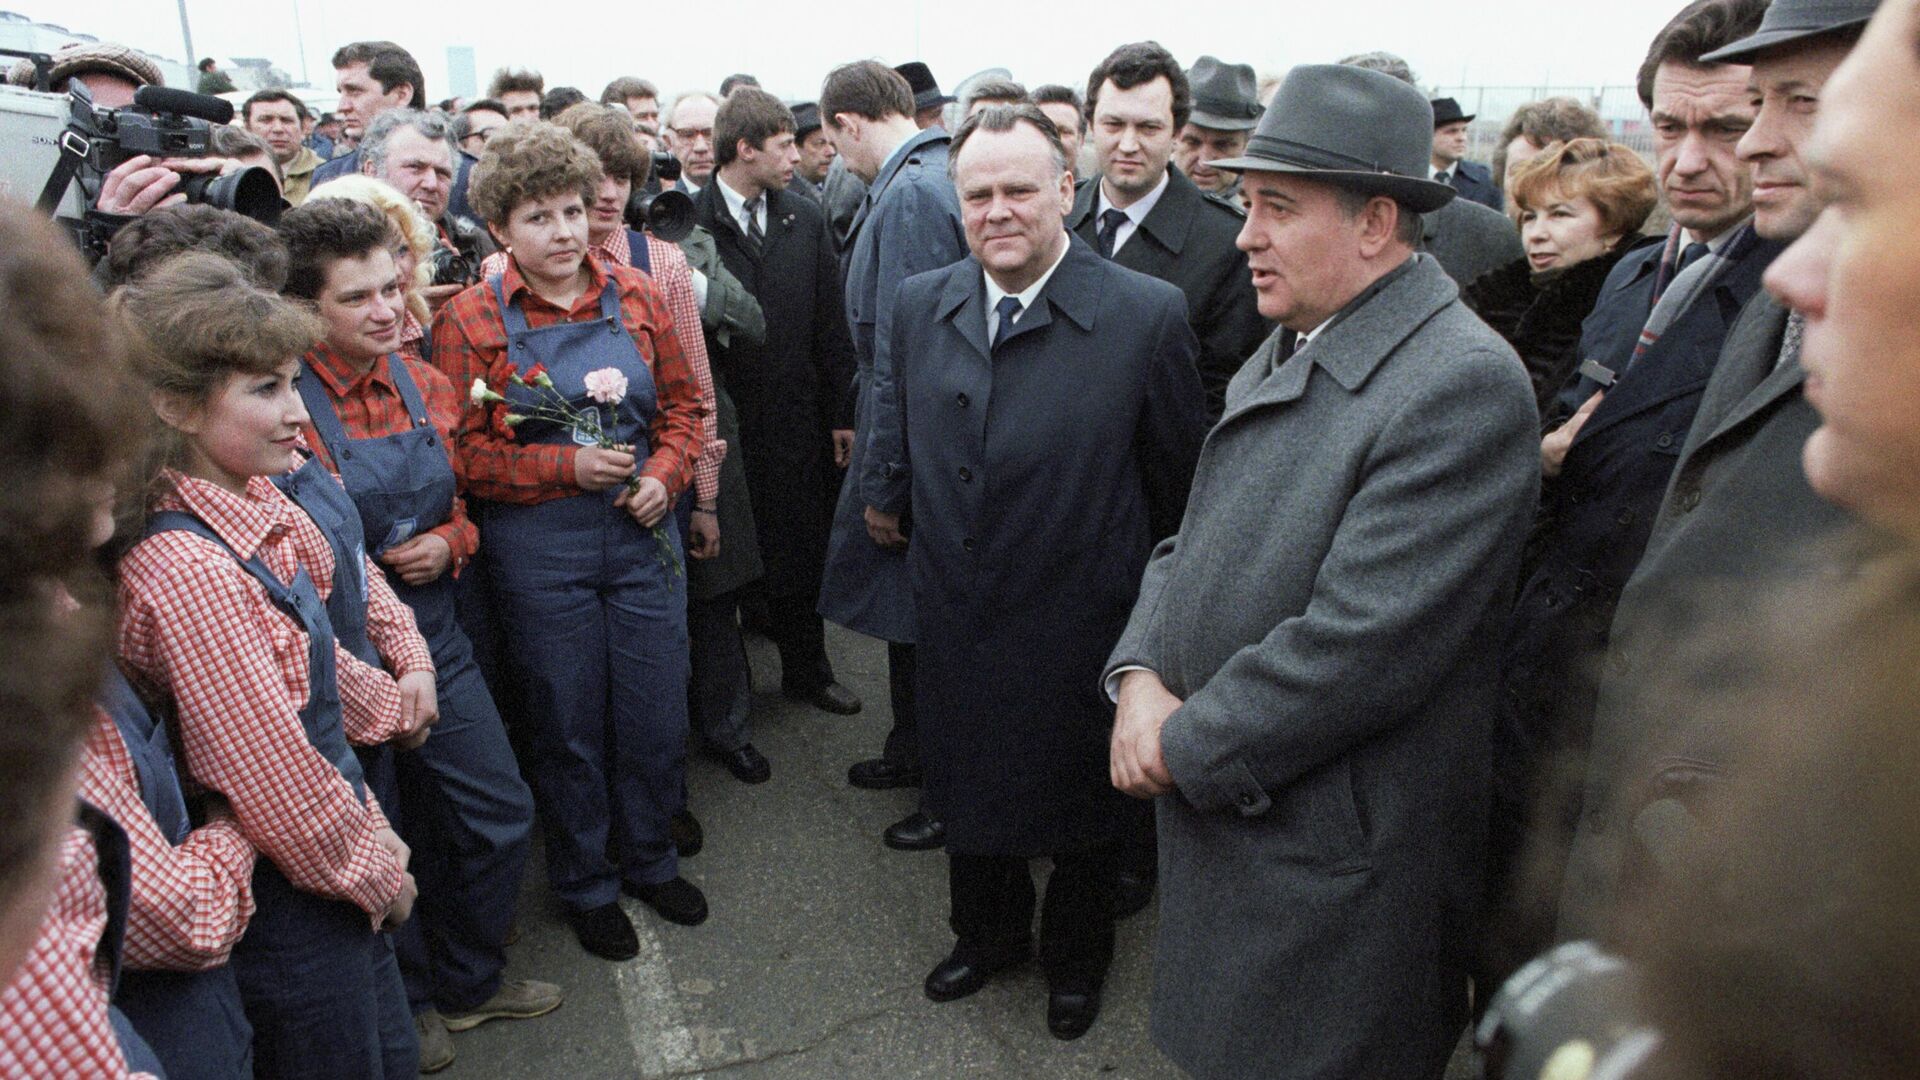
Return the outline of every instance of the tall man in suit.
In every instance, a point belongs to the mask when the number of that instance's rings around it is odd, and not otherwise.
[[[1762,292],[1749,303],[1730,332],[1681,449],[1642,560],[1622,591],[1602,672],[1579,818],[1562,893],[1560,929],[1564,936],[1606,935],[1612,928],[1609,917],[1623,894],[1656,870],[1672,831],[1649,826],[1671,817],[1661,802],[1687,803],[1684,781],[1723,766],[1741,734],[1690,723],[1684,703],[1654,700],[1663,683],[1659,660],[1673,641],[1746,619],[1769,583],[1849,570],[1829,549],[1833,536],[1853,519],[1811,489],[1801,463],[1807,442],[1821,420],[1804,395],[1805,373],[1798,361],[1805,320]],[[1791,241],[1810,228],[1820,211],[1803,155],[1825,82],[1849,53],[1876,6],[1871,0],[1775,0],[1753,32],[1700,58],[1710,64],[1750,64],[1749,92],[1760,105],[1736,152],[1752,173],[1755,230],[1771,242]]]
[[[738,411],[743,458],[765,574],[769,635],[781,652],[783,693],[833,713],[852,714],[861,708],[859,699],[836,681],[826,653],[822,620],[816,609],[836,488],[835,461],[851,449],[853,433],[847,389],[853,380],[854,359],[842,308],[838,264],[822,210],[811,200],[786,190],[798,158],[792,113],[778,99],[756,87],[740,87],[721,105],[713,120],[715,169],[695,200],[697,222],[713,235],[725,266],[759,299],[768,332],[763,345],[738,338],[714,357]],[[670,125],[686,119],[677,104]]]
[[[1186,296],[1190,325],[1200,343],[1198,371],[1208,394],[1208,418],[1219,417],[1225,385],[1270,329],[1257,310],[1244,255],[1232,246],[1243,215],[1237,206],[1205,196],[1185,174],[1169,166],[1178,134],[1188,122],[1193,104],[1187,76],[1170,53],[1153,41],[1120,46],[1090,73],[1087,93],[1100,176],[1081,185],[1067,227],[1120,265],[1175,284]]]
[[[1117,702],[1110,766],[1116,787],[1158,801],[1162,872],[1151,1028],[1155,1043],[1187,1071],[1206,1076],[1440,1078],[1467,1016],[1466,951],[1479,891],[1488,777],[1487,727],[1496,694],[1497,649],[1538,484],[1537,409],[1514,352],[1459,301],[1456,288],[1429,256],[1415,253],[1420,217],[1457,194],[1430,179],[1431,106],[1416,88],[1381,73],[1348,66],[1304,66],[1289,72],[1243,157],[1219,166],[1243,170],[1252,208],[1238,243],[1248,254],[1262,313],[1282,324],[1228,386],[1226,414],[1205,440],[1180,533],[1155,549],[1128,627],[1108,662],[1106,686]]]
[[[936,1002],[964,997],[1030,954],[1036,896],[1028,862],[1042,856],[1054,862],[1040,914],[1039,954],[1049,987],[1048,1027],[1057,1038],[1075,1039],[1093,1023],[1113,945],[1112,856],[1124,834],[1123,799],[1107,781],[1105,704],[1095,692],[1104,658],[1124,626],[1153,543],[1176,529],[1205,425],[1182,295],[1164,282],[1113,265],[1063,229],[1074,182],[1056,127],[1035,106],[989,105],[960,125],[950,162],[972,258],[910,278],[898,291],[891,323],[891,359],[897,370],[906,490],[879,509],[895,514],[910,504],[917,524],[909,554],[917,626],[918,680],[929,804],[946,822],[954,950],[926,977],[925,993]]]
[[[1486,167],[1466,159],[1469,142],[1469,130],[1475,114],[1464,114],[1456,98],[1445,97],[1431,100],[1435,118],[1431,157],[1435,181],[1452,185],[1461,197],[1497,211],[1503,210],[1502,196]]]
[[[820,106],[824,129],[853,175],[866,187],[844,264],[846,312],[857,355],[855,438],[835,515],[819,606],[822,615],[843,626],[888,642],[889,682],[893,721],[880,757],[855,763],[848,771],[849,783],[869,790],[919,785],[923,773],[915,708],[915,622],[906,559],[908,525],[902,516],[875,508],[901,505],[905,491],[904,451],[891,351],[896,292],[908,277],[964,259],[967,249],[957,200],[947,171],[949,135],[939,126],[922,129],[914,122],[915,100],[906,78],[875,61],[857,61],[834,69],[823,84]],[[929,850],[944,842],[944,826],[921,808],[885,829],[883,842],[899,850]]]

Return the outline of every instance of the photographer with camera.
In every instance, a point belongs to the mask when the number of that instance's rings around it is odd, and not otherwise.
[[[358,152],[361,173],[385,182],[412,200],[435,226],[438,242],[431,256],[433,279],[420,293],[434,310],[464,288],[478,280],[480,263],[497,248],[478,224],[449,210],[450,198],[460,160],[450,121],[443,115],[410,109],[393,109],[379,115],[366,127]]]

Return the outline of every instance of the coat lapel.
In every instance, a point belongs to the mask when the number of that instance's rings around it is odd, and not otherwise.
[[[1703,443],[1726,434],[1785,396],[1797,390],[1804,383],[1805,373],[1798,363],[1778,364],[1778,356],[1788,312],[1768,295],[1761,300],[1767,306],[1757,317],[1741,324],[1739,337],[1730,338],[1721,363],[1734,366],[1727,377],[1738,381],[1734,385],[1752,388],[1733,402],[1716,418],[1706,418],[1712,425]]]
[[[1003,347],[1020,337],[1036,332],[1051,323],[1055,311],[1085,331],[1093,329],[1099,302],[1099,280],[1104,262],[1089,244],[1069,232],[1067,251],[1029,310],[1022,315],[1000,340]]]
[[[949,277],[939,303],[938,317],[953,322],[956,330],[976,351],[984,359],[990,359],[991,353],[986,335],[986,309],[984,296],[985,288],[981,269],[973,259],[969,258],[965,266]]]

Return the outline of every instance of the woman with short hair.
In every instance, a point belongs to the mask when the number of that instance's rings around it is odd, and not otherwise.
[[[1513,346],[1528,370],[1542,415],[1578,367],[1581,324],[1598,301],[1602,285],[1618,260],[1639,245],[1655,242],[1638,233],[1659,198],[1652,170],[1631,147],[1583,137],[1551,147],[1515,168],[1509,193],[1517,204],[1525,256],[1479,277],[1462,291],[1462,300]]]
[[[398,352],[409,359],[426,364],[431,348],[426,332],[432,316],[424,292],[433,282],[433,254],[438,242],[435,227],[414,202],[383,181],[361,174],[351,174],[315,189],[309,199],[339,198],[362,203],[380,210],[392,224],[394,235],[393,254],[406,302]]]
[[[638,938],[617,900],[622,890],[646,902],[669,921],[696,925],[708,914],[704,895],[680,876],[669,821],[684,805],[688,659],[685,587],[673,504],[692,481],[705,412],[666,300],[650,278],[590,252],[589,215],[603,176],[596,155],[559,126],[519,120],[497,131],[473,173],[471,201],[510,256],[507,267],[447,302],[434,323],[434,363],[473,396],[455,434],[489,553],[485,566],[507,650],[524,686],[529,734],[524,765],[545,830],[548,876],[584,949],[611,960],[637,955]],[[585,416],[595,417],[604,437],[584,431]]]

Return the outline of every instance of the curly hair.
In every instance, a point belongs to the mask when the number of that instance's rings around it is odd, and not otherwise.
[[[1518,166],[1514,175],[1511,196],[1523,211],[1541,209],[1559,199],[1587,198],[1600,212],[1602,235],[1630,236],[1638,232],[1658,202],[1658,191],[1652,170],[1631,147],[1594,138],[1580,138],[1554,145]]]
[[[375,203],[349,196],[314,199],[284,214],[277,228],[286,242],[290,257],[290,271],[285,295],[309,301],[318,300],[333,261],[359,258],[371,252],[387,249],[396,231],[392,219]]]
[[[414,202],[383,181],[361,174],[348,174],[314,190],[300,209],[323,200],[346,200],[371,206],[384,214],[392,229],[407,246],[415,261],[413,280],[402,284],[406,288],[408,309],[422,324],[430,321],[431,313],[421,291],[433,283],[432,254],[438,242],[434,226]],[[293,253],[287,292],[297,295],[310,295],[296,292],[292,279],[300,273],[298,253]],[[291,249],[292,241],[286,229],[286,214],[279,227]],[[319,283],[317,276],[312,284],[316,294]]]
[[[548,121],[519,120],[496,129],[470,175],[469,202],[488,224],[503,229],[514,210],[527,201],[577,191],[588,205],[595,200],[604,169],[593,151],[564,128]]]
[[[188,204],[153,210],[124,226],[111,237],[108,254],[95,268],[96,279],[105,290],[130,282],[172,256],[190,250],[208,251],[225,257],[246,271],[255,286],[277,292],[285,283],[289,265],[285,246],[271,227],[237,213],[202,204]]]
[[[632,121],[626,113],[605,105],[582,101],[568,108],[553,121],[591,149],[599,160],[606,174],[626,178],[636,188],[644,186],[651,172],[651,156],[641,149],[634,137]]]

